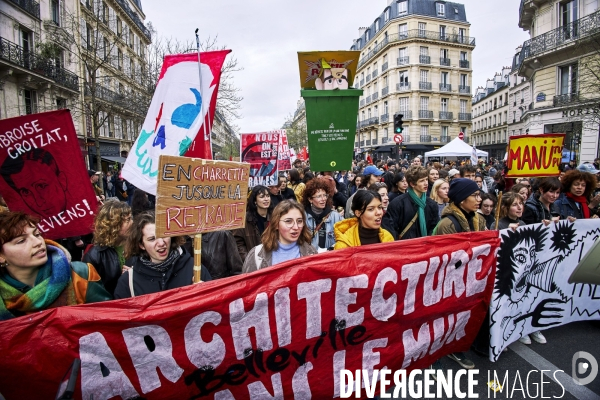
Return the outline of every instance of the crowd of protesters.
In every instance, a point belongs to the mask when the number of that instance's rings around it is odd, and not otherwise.
[[[309,164],[296,159],[292,169],[278,176],[277,186],[254,186],[248,194],[245,228],[203,234],[201,282],[255,271],[291,260],[327,251],[422,237],[518,227],[529,224],[600,217],[600,192],[598,185],[598,164],[566,165],[559,178],[506,179],[506,168],[502,162],[479,160],[476,166],[467,161],[440,161],[424,163],[420,156],[411,160],[395,161],[353,162],[351,170],[330,172],[311,171]],[[156,236],[153,198],[111,171],[105,174],[91,170],[87,172],[98,203],[93,233],[86,237],[65,238],[57,242],[44,239],[37,227],[38,218],[19,212],[10,212],[0,197],[0,321],[55,307],[139,296],[193,284],[193,243],[190,237],[162,238]],[[461,352],[448,356],[465,368],[474,368],[474,363]],[[547,341],[539,331],[520,339],[524,344]]]

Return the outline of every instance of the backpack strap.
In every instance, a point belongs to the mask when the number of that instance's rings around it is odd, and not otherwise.
[[[133,268],[131,268],[128,272],[129,287],[130,291],[131,297],[135,297],[133,283]]]
[[[450,219],[455,227],[456,233],[460,233],[463,232],[463,229],[459,222],[455,216],[451,214],[445,216]]]
[[[398,237],[398,240],[402,239],[402,238],[413,225],[417,219],[418,217],[418,211],[417,211],[412,219],[402,232],[400,234]]]
[[[262,250],[263,246],[262,244],[255,246],[255,255],[254,253],[255,262],[257,270],[259,270],[261,267],[262,262],[263,258],[259,256],[259,252]]]

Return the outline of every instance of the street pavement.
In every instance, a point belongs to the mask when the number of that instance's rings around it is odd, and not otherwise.
[[[479,399],[515,399],[550,398],[591,400],[600,399],[600,371],[595,379],[589,384],[585,386],[577,385],[571,377],[573,355],[580,350],[590,353],[600,364],[600,321],[581,321],[543,331],[548,343],[543,345],[534,342],[530,345],[525,345],[519,342],[514,343],[509,347],[509,351],[502,354],[499,360],[494,363],[470,351],[465,354],[475,363],[475,368],[479,370],[478,383],[475,389]],[[494,379],[493,374],[495,370],[499,380],[503,381],[508,370],[508,381],[501,392],[494,392],[488,388],[488,382]],[[461,368],[458,364],[447,357],[443,357],[441,361],[444,369],[452,369],[455,373]],[[464,376],[461,380],[461,391],[467,393],[467,383]],[[541,370],[546,370],[543,382],[543,397],[541,391]],[[590,374],[585,372],[580,378],[585,378]],[[443,396],[436,398],[443,399],[449,399]],[[562,385],[557,384],[555,376]],[[529,384],[526,383],[529,372]],[[391,398],[399,399],[403,397],[399,396]],[[517,376],[519,372],[521,385]],[[565,372],[555,372],[561,369]]]

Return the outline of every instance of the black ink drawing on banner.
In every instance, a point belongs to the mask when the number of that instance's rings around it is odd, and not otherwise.
[[[562,221],[547,227],[541,224],[522,227],[515,231],[508,229],[501,232],[502,244],[498,252],[496,279],[490,312],[491,353],[490,358],[496,361],[503,348],[527,334],[554,326],[582,319],[583,316],[594,316],[600,319],[600,301],[591,303],[586,299],[590,297],[593,301],[596,291],[600,297],[600,289],[591,284],[585,292],[590,296],[584,296],[584,291],[576,288],[583,285],[567,284],[568,277],[585,253],[583,250],[593,243],[600,233],[600,228],[589,230],[576,229],[580,223],[573,224],[567,221]]]

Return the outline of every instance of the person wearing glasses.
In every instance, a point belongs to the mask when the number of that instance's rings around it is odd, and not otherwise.
[[[307,224],[309,230],[312,238],[312,245],[320,252],[326,251],[335,245],[334,225],[342,219],[341,215],[333,209],[332,192],[332,185],[324,178],[318,178],[311,181],[306,185],[301,202],[306,212]]]
[[[132,223],[132,213],[129,205],[116,199],[108,199],[100,208],[96,216],[94,224],[93,245],[90,250],[85,253],[82,260],[83,262],[92,264],[100,275],[107,291],[113,295],[119,278],[122,274],[128,268],[125,264],[124,249],[125,243],[129,229]]]
[[[242,269],[242,273],[248,273],[287,261],[298,258],[310,255],[317,254],[317,250],[311,245],[312,236],[306,223],[306,217],[302,205],[292,200],[284,200],[275,207],[272,213],[270,223],[264,232],[261,239],[262,243],[251,249],[246,258]]]

